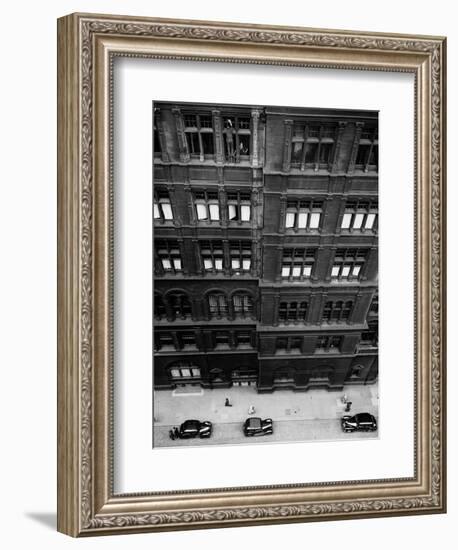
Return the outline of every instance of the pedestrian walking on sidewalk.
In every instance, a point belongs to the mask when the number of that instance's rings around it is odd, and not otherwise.
[[[345,412],[350,412],[352,404],[352,402],[351,401],[347,401],[346,404]]]
[[[170,439],[175,440],[175,435],[173,429],[170,429],[169,431],[169,435]]]
[[[249,408],[248,413],[250,415],[255,413],[255,408],[252,404]]]
[[[230,407],[232,407],[232,405],[229,400],[229,398],[226,398],[225,401],[225,406]]]

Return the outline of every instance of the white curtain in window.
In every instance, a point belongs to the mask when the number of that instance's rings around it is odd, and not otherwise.
[[[352,214],[350,213],[345,213],[343,217],[341,227],[342,229],[346,229],[350,228],[351,221],[352,217]]]
[[[293,212],[287,212],[286,214],[285,227],[288,228],[294,227],[295,217],[295,213]]]
[[[222,270],[223,268],[223,262],[222,258],[215,258],[215,269],[218,270]]]
[[[181,259],[177,258],[174,258],[173,261],[173,263],[175,270],[181,270]]]
[[[353,224],[353,228],[356,229],[360,229],[362,225],[364,217],[364,214],[362,213],[357,213],[355,216]]]
[[[282,277],[288,277],[290,274],[290,266],[283,266],[282,269]]]
[[[239,269],[240,267],[240,260],[236,258],[233,258],[231,261],[231,265],[232,269]]]
[[[334,266],[333,265],[331,276],[333,277],[337,277],[339,276],[340,266],[338,265]]]
[[[308,213],[306,212],[300,212],[298,218],[298,228],[305,228],[307,227]]]
[[[314,229],[319,228],[320,220],[320,213],[311,213],[310,216],[310,223],[309,227],[312,229]]]
[[[209,206],[210,214],[210,218],[212,221],[216,221],[220,219],[219,212],[219,205],[217,204],[210,204]]]
[[[344,266],[342,269],[341,276],[344,277],[348,277],[348,276],[350,272],[350,266]]]
[[[251,213],[251,207],[248,205],[242,205],[241,208],[241,220],[244,221],[250,221]]]
[[[361,268],[361,266],[357,265],[353,266],[352,275],[356,277],[357,276],[359,275]]]
[[[153,215],[154,219],[159,219],[160,217],[160,213],[158,205],[156,202],[154,202],[153,207]]]
[[[163,215],[165,220],[171,220],[173,219],[173,215],[171,205],[170,203],[161,203]]]
[[[229,220],[233,220],[237,219],[237,209],[236,205],[230,204],[228,206],[228,212]]]
[[[308,277],[312,276],[311,275],[312,267],[310,266],[304,266],[303,269],[303,276]]]
[[[298,266],[294,266],[292,272],[293,277],[300,277],[301,273],[301,268]]]
[[[250,270],[251,266],[251,260],[249,259],[243,259],[243,270]]]
[[[171,268],[171,263],[169,259],[164,258],[163,260],[162,258],[162,265],[165,270],[170,270]]]
[[[207,219],[207,209],[205,204],[199,203],[197,204],[196,205],[197,217],[199,220],[203,220]]]
[[[204,268],[207,270],[212,270],[213,268],[213,263],[211,259],[209,258],[205,258],[204,261]]]
[[[365,227],[367,229],[372,229],[373,226],[375,221],[376,214],[372,213],[369,213],[366,218]]]

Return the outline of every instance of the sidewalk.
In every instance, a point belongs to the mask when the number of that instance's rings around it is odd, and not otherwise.
[[[156,426],[178,425],[186,419],[195,418],[199,420],[208,420],[214,423],[229,423],[242,421],[248,417],[248,410],[252,404],[255,408],[254,416],[269,417],[275,421],[294,420],[323,420],[340,418],[344,413],[345,406],[341,400],[344,392],[330,392],[325,389],[317,389],[296,393],[289,390],[278,390],[270,394],[258,394],[254,387],[233,387],[229,389],[221,389],[205,390],[197,387],[192,389],[191,393],[175,391],[159,391],[154,393],[154,414]],[[364,411],[378,416],[378,385],[354,386],[344,389],[348,400],[352,402],[351,414]],[[226,396],[230,401],[232,407],[225,406]]]

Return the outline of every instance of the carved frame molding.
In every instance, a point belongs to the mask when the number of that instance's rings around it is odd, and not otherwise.
[[[58,20],[59,141],[58,162],[59,225],[58,364],[59,414],[58,529],[72,536],[260,524],[441,512],[445,511],[445,61],[445,38],[421,37],[193,21],[74,14]],[[416,85],[416,213],[415,226],[416,274],[416,389],[415,477],[406,479],[254,487],[128,495],[113,495],[112,422],[112,337],[113,223],[111,207],[112,147],[111,124],[112,96],[112,60],[118,56],[229,62],[415,73]]]

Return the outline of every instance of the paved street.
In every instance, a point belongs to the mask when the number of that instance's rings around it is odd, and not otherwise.
[[[248,443],[253,444],[268,443],[274,441],[290,442],[295,441],[377,438],[377,433],[360,433],[344,434],[340,427],[340,419],[344,412],[345,407],[341,400],[343,392],[329,392],[323,388],[301,393],[296,393],[289,391],[276,391],[271,394],[258,394],[253,387],[234,387],[226,390],[222,389],[203,390],[199,387],[189,387],[184,389],[155,392],[154,399],[154,447],[194,446]],[[211,439],[171,440],[168,435],[171,428],[190,418],[209,420],[213,423],[213,433]],[[351,414],[359,412],[369,412],[378,417],[378,389],[377,385],[351,387],[345,390],[348,400],[352,402]],[[263,418],[272,418],[274,422],[274,435],[247,439],[243,434],[242,425],[247,416],[250,406],[255,406],[255,413],[251,416],[259,416]],[[224,406],[226,397],[230,399],[231,407]]]

